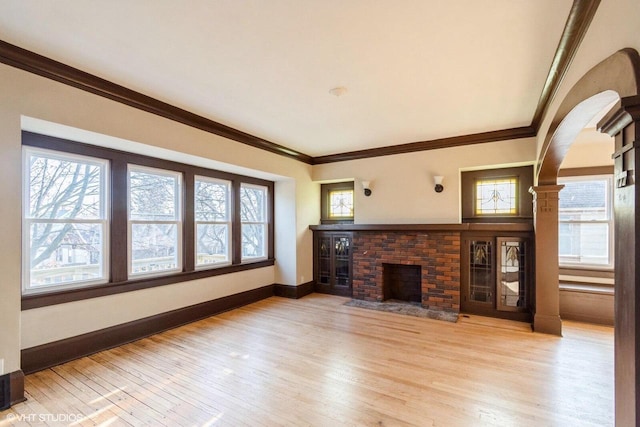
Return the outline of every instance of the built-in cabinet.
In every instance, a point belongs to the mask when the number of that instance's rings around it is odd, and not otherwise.
[[[534,233],[530,223],[463,223],[459,224],[433,224],[325,225],[311,226],[313,237],[314,290],[319,292],[372,300],[400,299],[420,302],[426,306],[456,313],[461,312],[531,322],[535,306],[534,260]],[[415,297],[393,296],[394,282],[408,282],[409,273],[396,274],[388,264],[412,265],[419,269],[414,275],[418,276],[420,283]],[[354,254],[354,241],[359,251]],[[353,287],[354,274],[357,286]]]
[[[530,321],[534,296],[534,289],[532,280],[533,254],[533,236],[521,235],[505,236],[488,233],[476,235],[463,235],[461,246],[461,312],[471,313],[517,320]]]
[[[315,291],[325,293],[344,296],[352,296],[352,234],[345,232],[320,232],[318,231],[314,233],[314,269]]]

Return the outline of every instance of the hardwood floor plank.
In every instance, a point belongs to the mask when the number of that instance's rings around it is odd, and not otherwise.
[[[32,424],[17,422],[15,416],[33,414],[80,413],[84,419],[73,425],[232,426],[404,426],[613,426],[613,328],[564,321],[564,338],[532,333],[528,324],[473,316],[453,323],[345,306],[346,298],[317,294],[296,300],[275,297],[25,377],[28,401],[0,414],[0,427]],[[45,422],[32,425],[71,425],[66,423]],[[14,413],[12,421],[5,416]]]

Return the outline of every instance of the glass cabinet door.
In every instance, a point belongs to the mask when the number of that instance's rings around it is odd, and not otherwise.
[[[350,269],[351,262],[350,255],[350,247],[351,239],[348,237],[335,237],[334,242],[334,248],[335,262],[334,266],[335,270],[335,286],[342,287],[350,287],[350,276],[351,278]]]
[[[326,285],[330,285],[331,273],[331,237],[327,236],[323,236],[318,239],[318,275],[317,280],[319,284]]]
[[[318,292],[327,293],[335,295],[348,296],[352,296],[352,236],[350,233],[336,232],[315,232],[314,237],[314,289]]]
[[[489,240],[471,240],[468,247],[470,262],[468,296],[470,302],[492,304],[493,300],[493,286],[494,282],[493,275],[493,241]]]
[[[522,311],[528,306],[527,295],[526,241],[518,238],[497,238],[498,255],[497,260],[497,297],[496,306],[497,310],[506,311]]]

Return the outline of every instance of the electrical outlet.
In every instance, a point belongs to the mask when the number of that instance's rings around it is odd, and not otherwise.
[[[301,282],[304,283],[305,281],[305,276],[301,276]]]
[[[5,373],[4,370],[4,359],[2,358],[0,358],[0,375],[3,375]]]

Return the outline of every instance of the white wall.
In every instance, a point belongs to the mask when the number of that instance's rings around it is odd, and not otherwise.
[[[314,166],[313,179],[317,181],[327,181],[339,179],[355,179],[355,223],[365,224],[390,223],[459,223],[461,218],[460,209],[460,171],[493,167],[504,167],[535,162],[535,138],[521,139],[404,154],[318,165]],[[433,175],[444,175],[444,190],[441,194],[434,191]],[[370,180],[372,193],[371,197],[364,197],[360,180]]]
[[[20,369],[20,349],[76,335],[274,283],[298,285],[301,277],[310,280],[312,273],[310,224],[317,223],[319,208],[318,184],[311,182],[311,166],[173,122],[20,70],[0,64],[0,168],[2,175],[0,194],[3,202],[0,206],[0,234],[2,238],[0,269],[3,273],[0,284],[0,358],[5,360],[5,373]],[[31,126],[46,128],[47,122],[89,131],[76,134],[92,139],[93,143],[220,169],[276,181],[276,266],[121,294],[30,310],[21,313],[20,255],[21,202],[21,122]],[[60,126],[51,126],[52,132],[60,132]],[[117,138],[101,138],[100,134]]]
[[[22,336],[21,348],[27,348],[109,327],[180,308],[223,297],[273,283],[274,267],[243,271],[235,274],[223,275],[158,287],[151,290],[142,290],[33,309],[22,312],[21,319]]]
[[[613,166],[613,162],[612,155],[614,151],[614,139],[607,134],[601,133],[594,129],[584,129],[578,136],[569,149],[559,169],[607,166]]]

